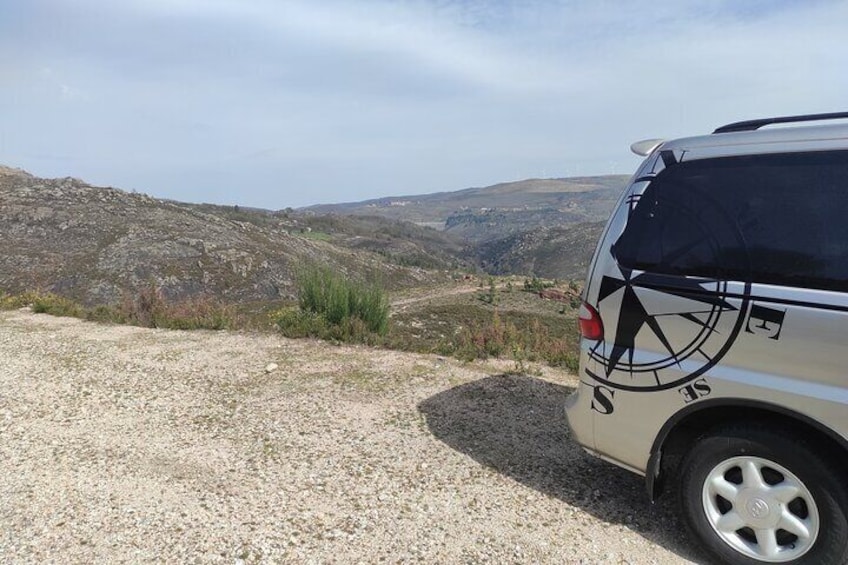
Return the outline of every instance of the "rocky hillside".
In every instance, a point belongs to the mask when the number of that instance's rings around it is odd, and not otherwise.
[[[551,279],[572,280],[582,280],[585,276],[588,265],[604,226],[605,222],[594,222],[558,227],[542,227],[536,230],[525,231],[505,238],[484,242],[474,249],[475,258],[482,268],[492,274],[520,274]]]
[[[118,302],[125,291],[152,284],[159,286],[166,297],[177,298],[206,294],[233,301],[278,299],[291,295],[293,270],[307,262],[319,261],[359,279],[378,275],[388,287],[412,286],[446,275],[406,266],[386,255],[339,245],[315,236],[312,228],[284,215],[261,211],[242,211],[227,207],[199,206],[161,200],[112,188],[95,187],[73,178],[41,179],[20,170],[0,166],[0,239],[4,247],[0,256],[0,291],[13,292],[35,289],[50,290],[90,304]]]
[[[581,279],[601,228],[597,221],[606,218],[626,179],[618,176],[524,181],[449,193],[278,212],[207,204],[190,204],[157,199],[112,188],[94,187],[74,178],[42,179],[20,170],[0,166],[0,235],[5,247],[0,255],[0,292],[17,292],[36,289],[53,291],[87,304],[116,303],[126,293],[153,284],[171,299],[208,295],[230,301],[274,300],[293,296],[293,274],[300,265],[320,261],[355,278],[379,278],[388,288],[399,288],[444,280],[450,271],[481,269],[491,274],[534,275],[547,278]]]

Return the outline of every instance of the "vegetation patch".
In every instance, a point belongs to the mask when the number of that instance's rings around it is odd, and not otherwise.
[[[305,238],[318,241],[331,241],[332,237],[329,233],[318,231],[310,231],[303,229],[298,235]]]
[[[297,275],[298,309],[286,308],[277,312],[275,322],[284,335],[291,337],[314,337],[339,341],[377,344],[380,338],[388,332],[389,302],[383,290],[377,283],[367,284],[353,281],[326,267],[309,267]]]
[[[22,308],[29,306],[36,313],[44,313],[58,316],[85,317],[85,310],[82,306],[67,298],[48,292],[39,292],[31,291],[19,294],[8,294],[4,293],[0,294],[0,309],[6,310]]]
[[[525,278],[523,287],[525,291],[536,293],[546,289],[551,288],[555,286],[557,282],[556,280],[550,281],[538,278],[534,276],[531,278]]]
[[[446,351],[465,359],[496,357],[507,357],[521,363],[525,361],[535,362],[542,361],[553,366],[561,366],[576,372],[578,361],[574,336],[553,330],[537,318],[530,320],[504,320],[496,310],[490,319],[484,323],[463,329],[455,339],[447,342]]]
[[[0,309],[13,309],[28,306],[36,313],[44,313],[58,316],[75,317],[103,323],[119,323],[147,327],[185,330],[198,329],[226,329],[242,326],[232,307],[213,299],[200,297],[174,302],[167,302],[156,287],[152,286],[144,289],[135,296],[126,294],[119,305],[100,305],[89,308],[67,298],[48,292],[27,292],[14,295],[0,294]]]
[[[536,295],[491,285],[475,293],[455,296],[431,302],[423,302],[419,308],[402,312],[395,316],[385,342],[385,346],[397,349],[453,356],[467,360],[495,357],[513,359],[520,367],[526,362],[537,362],[576,370],[578,357],[578,334],[576,310],[570,305],[541,299]]]
[[[65,297],[45,292],[29,292],[13,295],[0,293],[0,309],[12,309],[28,306],[37,312],[76,317],[98,322],[129,324],[146,327],[177,329],[237,329],[266,330],[273,328],[290,338],[315,338],[342,343],[356,343],[422,353],[434,353],[469,360],[493,357],[513,359],[523,371],[527,362],[577,369],[578,337],[575,304],[542,299],[535,293],[522,291],[521,280],[490,278],[481,280],[479,288],[456,292],[461,286],[434,289],[420,300],[406,304],[391,317],[388,297],[379,284],[358,283],[324,266],[304,269],[297,277],[298,303],[275,303],[225,304],[214,299],[203,297],[171,302],[153,284],[134,294],[126,293],[118,304],[86,307]],[[550,282],[528,279],[527,290],[549,289]],[[570,283],[562,292],[578,292],[577,284]]]
[[[118,309],[117,315],[127,323],[138,326],[185,330],[196,329],[227,329],[236,326],[233,308],[211,298],[205,297],[197,297],[171,303],[165,300],[160,291],[152,284],[134,296],[126,294]]]

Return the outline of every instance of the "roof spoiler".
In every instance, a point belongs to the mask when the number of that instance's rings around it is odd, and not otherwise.
[[[632,144],[630,148],[633,153],[640,156],[647,156],[650,154],[666,140],[663,139],[645,139],[647,140],[638,141]]]

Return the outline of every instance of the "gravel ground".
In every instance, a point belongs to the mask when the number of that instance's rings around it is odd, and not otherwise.
[[[229,332],[183,332],[100,325],[20,311],[0,312],[0,560],[5,563],[208,562],[231,563],[275,562],[334,563],[424,562],[429,563],[680,563],[704,559],[680,534],[680,525],[667,505],[652,506],[646,501],[642,479],[584,454],[569,438],[561,405],[577,381],[570,374],[546,370],[541,376],[509,376],[510,363],[465,364],[436,357]]]

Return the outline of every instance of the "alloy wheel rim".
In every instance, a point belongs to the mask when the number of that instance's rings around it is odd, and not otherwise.
[[[796,559],[809,551],[816,541],[820,528],[819,513],[811,492],[797,476],[781,465],[763,458],[748,456],[739,456],[721,462],[708,473],[702,488],[702,503],[708,521],[719,538],[735,550],[747,556],[764,562],[779,563]]]

